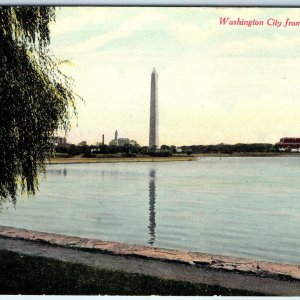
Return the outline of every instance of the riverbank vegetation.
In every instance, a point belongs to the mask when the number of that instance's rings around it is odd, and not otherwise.
[[[147,146],[143,146],[126,144],[122,146],[110,145],[103,145],[97,146],[91,145],[77,146],[73,144],[68,145],[59,145],[55,147],[55,157],[72,157],[80,155],[87,158],[106,157],[135,157],[140,156],[163,157],[169,157],[178,152],[175,146],[172,146],[172,148],[165,148],[168,146],[163,146],[158,150],[151,149]]]
[[[206,153],[220,153],[224,154],[243,153],[266,153],[279,152],[279,148],[277,145],[266,143],[248,143],[226,144],[220,143],[222,144],[210,145],[201,145],[183,146],[181,147],[182,151],[183,152],[192,151],[192,152],[197,154]]]
[[[162,145],[159,150],[154,151],[145,146],[133,145],[127,144],[123,146],[108,145],[90,146],[86,145],[82,146],[77,146],[73,144],[67,145],[59,145],[55,147],[56,152],[55,157],[72,157],[80,155],[84,157],[96,158],[97,157],[136,157],[140,156],[163,157],[169,157],[179,155],[187,155],[196,154],[194,155],[203,154],[226,154],[230,155],[243,154],[247,155],[258,154],[273,154],[280,153],[277,145],[264,143],[258,143],[246,144],[240,143],[232,145],[228,144],[206,145],[194,145],[177,147],[173,145],[170,146],[166,145]]]

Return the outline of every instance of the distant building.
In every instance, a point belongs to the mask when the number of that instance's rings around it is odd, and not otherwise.
[[[130,140],[127,138],[119,138],[118,141],[118,146],[124,146],[126,144],[130,144]]]
[[[54,140],[53,138],[52,142],[55,147],[55,150],[56,152],[58,148],[58,152],[62,150],[63,148],[66,149],[70,148],[71,144],[67,143],[67,141],[66,137],[54,137]]]
[[[116,129],[115,133],[115,137],[114,139],[110,141],[109,145],[112,146],[123,146],[127,144],[135,146],[139,145],[138,144],[135,140],[131,140],[128,138],[119,138],[118,136],[118,132]]]
[[[66,137],[55,137],[54,136],[53,143],[55,146],[67,144],[67,142]]]
[[[79,143],[78,146],[87,146],[87,142],[85,141],[83,141]]]
[[[279,143],[278,143],[275,145],[279,147],[279,151],[287,151],[296,152],[300,152],[300,138],[292,137],[285,137],[280,139]]]

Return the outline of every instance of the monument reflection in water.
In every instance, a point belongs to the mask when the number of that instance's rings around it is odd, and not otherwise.
[[[156,233],[155,235],[156,225],[156,214],[155,210],[156,198],[156,181],[155,183],[156,177],[156,170],[152,169],[151,169],[149,173],[150,180],[149,181],[149,226],[148,224],[149,234],[150,238],[149,239],[148,244],[153,245],[155,241]],[[67,176],[67,170],[64,168],[62,171],[61,169],[55,170],[47,170],[48,175],[49,174],[56,175],[60,175]],[[105,175],[105,171],[103,169],[101,172],[102,181],[103,180]]]
[[[155,231],[156,227],[155,214],[156,216],[155,210],[156,190],[156,186],[155,181],[156,171],[153,169],[151,169],[149,174],[150,178],[149,183],[149,227],[148,225],[150,238],[147,244],[153,245],[153,244],[155,240]]]

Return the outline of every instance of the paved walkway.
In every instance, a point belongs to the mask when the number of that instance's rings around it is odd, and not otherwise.
[[[64,261],[84,264],[103,269],[116,270],[155,276],[160,278],[212,285],[217,285],[227,288],[238,289],[274,295],[300,295],[300,265],[283,264],[221,256],[205,254],[195,252],[164,249],[145,246],[130,245],[123,243],[112,242],[48,233],[27,230],[3,226],[0,226],[0,249],[3,249],[25,254],[55,258]]]

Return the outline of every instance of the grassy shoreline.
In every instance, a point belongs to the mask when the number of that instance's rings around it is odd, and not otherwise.
[[[249,291],[225,288],[216,285],[214,286],[178,281],[162,279],[152,276],[133,273],[127,273],[119,271],[112,271],[90,267],[82,264],[65,262],[56,259],[36,256],[27,255],[0,249],[0,295],[14,295],[18,294],[27,295],[121,295],[140,295],[149,296],[153,295],[176,296],[212,296],[216,295],[231,296],[261,296],[262,294]]]

